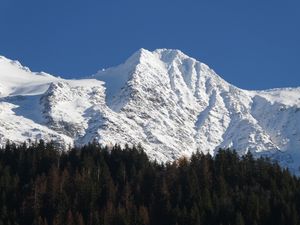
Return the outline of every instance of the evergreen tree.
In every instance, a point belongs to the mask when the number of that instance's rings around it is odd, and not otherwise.
[[[34,143],[30,146],[24,145],[18,146],[9,142],[5,148],[0,149],[0,224],[14,224],[25,225],[29,224],[56,225],[66,224],[93,225],[102,224],[106,225],[117,224],[156,225],[173,224],[184,225],[211,224],[215,225],[252,224],[300,224],[300,180],[285,169],[265,158],[255,159],[250,152],[242,157],[238,157],[237,153],[233,151],[220,149],[215,157],[197,152],[189,158],[184,157],[172,163],[160,164],[154,161],[149,160],[140,146],[130,148],[126,145],[124,149],[117,145],[110,149],[94,143],[65,152],[58,152],[54,143],[47,144],[42,141]]]

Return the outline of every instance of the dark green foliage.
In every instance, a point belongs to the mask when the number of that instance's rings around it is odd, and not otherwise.
[[[199,225],[203,224],[218,225],[287,224],[291,225],[300,224],[300,181],[286,170],[282,170],[278,165],[270,162],[266,159],[255,159],[249,154],[241,158],[233,151],[225,150],[220,150],[214,158],[196,152],[190,159],[182,158],[174,162],[163,165],[150,161],[140,147],[134,148],[115,146],[111,149],[104,148],[94,143],[79,149],[73,149],[67,152],[60,152],[56,150],[54,145],[41,142],[28,147],[8,144],[5,149],[0,149],[0,224],[37,225],[56,225],[60,224],[73,225],[149,225]]]

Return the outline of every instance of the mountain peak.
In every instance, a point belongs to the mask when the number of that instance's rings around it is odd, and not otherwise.
[[[19,61],[15,60],[11,60],[5,57],[1,56],[0,59],[0,78],[2,86],[0,92],[0,96],[4,97],[4,96],[24,94],[38,93],[35,91],[40,90],[42,94],[47,88],[47,84],[56,79],[56,78],[48,74],[42,72],[38,73],[31,72],[29,68],[22,65]]]
[[[134,53],[126,60],[125,64],[131,65],[132,66],[136,66],[136,65],[146,61],[152,60],[150,59],[153,57],[153,53],[152,52],[147,50],[143,48],[140,49]]]
[[[178,90],[188,89],[192,89],[193,93],[199,92],[199,84],[196,82],[205,82],[205,80],[210,79],[215,81],[218,80],[227,87],[227,83],[223,80],[212,70],[204,64],[176,49],[158,49],[151,51],[141,48],[128,58],[124,63],[106,70],[102,70],[91,77],[105,82],[105,85],[107,97],[107,101],[110,102],[117,95],[121,94],[121,90],[125,88],[129,85],[133,88],[138,86],[142,86],[146,87],[152,84],[149,84],[155,82],[163,83],[168,82],[175,88],[174,82],[179,84],[182,86]]]
[[[14,67],[18,69],[23,70],[27,72],[31,72],[29,68],[25,66],[24,66],[17,60],[12,60],[0,55],[0,59],[1,67],[5,67],[3,66],[10,67]]]
[[[287,166],[296,173],[300,174],[298,170],[300,163],[300,112],[299,105],[294,105],[299,101],[300,89],[284,89],[256,92],[239,89],[225,81],[206,65],[176,49],[159,49],[152,51],[141,49],[136,52],[124,63],[97,73],[88,80],[70,80],[58,79],[49,75],[33,73],[28,70],[24,70],[22,65],[14,61],[9,60],[4,57],[0,57],[0,95],[7,98],[0,98],[0,145],[8,139],[20,143],[29,138],[46,137],[64,141],[73,142],[79,145],[95,140],[102,144],[136,144],[141,143],[148,155],[153,159],[160,161],[174,160],[182,155],[189,155],[198,149],[204,153],[214,153],[217,149],[230,147],[236,149],[240,156],[250,151],[258,156],[264,154],[279,160],[282,166]]]
[[[183,57],[189,57],[180,50],[176,49],[169,49],[164,48],[160,49],[157,49],[152,52],[160,55],[168,55],[170,57],[178,57],[176,56]]]
[[[191,57],[190,57],[181,51],[177,49],[165,49],[167,48],[157,49],[153,51],[146,50],[148,49],[141,48],[130,56],[126,61],[125,63],[131,64],[132,65],[136,65],[143,62],[150,63],[150,64],[158,59],[162,60],[166,63],[170,63],[176,59],[190,59],[196,61],[198,61]]]

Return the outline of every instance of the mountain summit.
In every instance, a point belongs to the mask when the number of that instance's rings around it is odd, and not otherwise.
[[[0,57],[0,142],[3,146],[7,140],[20,142],[39,139],[54,140],[67,147],[69,144],[82,145],[95,140],[102,144],[109,145],[116,144],[142,144],[147,154],[153,159],[164,161],[172,160],[184,155],[188,156],[197,149],[205,153],[214,154],[218,148],[235,148],[241,156],[249,151],[257,155],[266,155],[278,160],[284,166],[288,166],[295,174],[299,174],[300,156],[300,88],[288,88],[263,91],[249,91],[238,88],[225,81],[206,65],[186,55],[179,50],[159,49],[152,52],[144,49],[140,49],[121,65],[100,71],[86,79],[76,80],[67,80],[55,77],[45,73],[34,73],[17,62]]]

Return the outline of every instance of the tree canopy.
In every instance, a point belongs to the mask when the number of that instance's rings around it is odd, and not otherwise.
[[[203,224],[218,225],[287,224],[291,225],[300,224],[300,181],[287,170],[264,158],[254,159],[250,153],[240,158],[235,151],[220,149],[215,157],[197,152],[189,158],[182,158],[170,163],[162,164],[149,160],[147,156],[141,147],[123,148],[117,145],[109,149],[95,143],[79,148],[75,148],[65,152],[58,151],[52,143],[46,144],[42,141],[31,146],[24,145],[20,146],[8,143],[6,147],[0,150],[0,225],[26,225],[30,224],[43,225],[56,225],[60,224],[73,225],[124,225],[199,225]]]

